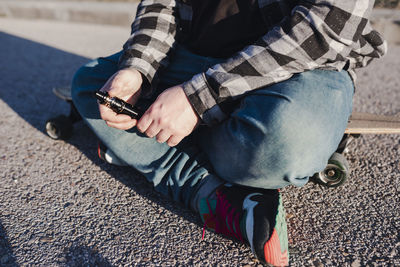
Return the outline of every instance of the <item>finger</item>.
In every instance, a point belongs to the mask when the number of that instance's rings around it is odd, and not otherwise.
[[[161,130],[160,125],[157,123],[156,123],[153,121],[150,126],[149,126],[145,132],[145,133],[148,137],[152,138],[158,134]]]
[[[127,130],[133,128],[135,126],[136,126],[137,121],[136,120],[132,120],[132,121],[121,123],[115,123],[106,121],[106,124],[110,127],[111,127],[122,130]]]
[[[171,147],[173,147],[180,143],[180,142],[183,138],[184,137],[176,136],[172,135],[174,136],[172,136],[168,139],[167,144]]]
[[[99,109],[100,115],[103,120],[111,122],[120,123],[128,122],[132,121],[132,118],[129,116],[125,114],[118,114],[109,108],[103,105],[99,105]]]
[[[147,131],[147,130],[151,124],[153,120],[150,117],[147,111],[146,111],[142,117],[140,119],[137,124],[137,129],[141,132],[143,133]]]
[[[97,106],[99,107],[99,111],[101,119],[106,120],[104,121],[111,120],[111,121],[115,120],[116,113],[114,112],[109,108],[104,105],[100,104]]]
[[[157,142],[162,143],[166,142],[171,136],[171,135],[168,131],[164,130],[162,130],[157,134],[156,138]]]

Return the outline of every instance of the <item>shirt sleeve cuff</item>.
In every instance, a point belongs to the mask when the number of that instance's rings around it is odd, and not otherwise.
[[[182,85],[184,91],[193,107],[202,120],[208,125],[213,125],[218,124],[227,118],[227,115],[221,110],[213,96],[212,90],[207,82],[204,72],[196,75],[190,80],[186,82]]]

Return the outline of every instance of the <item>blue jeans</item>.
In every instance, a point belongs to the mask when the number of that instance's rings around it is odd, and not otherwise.
[[[313,174],[324,169],[329,158],[336,149],[342,137],[352,110],[353,82],[346,71],[313,70],[295,75],[289,80],[250,92],[239,101],[228,119],[213,128],[202,126],[186,138],[176,147],[158,143],[154,138],[148,138],[134,128],[127,131],[110,128],[100,119],[96,101],[92,95],[93,91],[100,89],[111,75],[117,71],[117,64],[120,52],[109,57],[96,59],[79,69],[72,82],[72,94],[74,103],[84,119],[103,143],[125,162],[143,174],[154,186],[156,190],[188,206],[199,188],[212,176],[227,182],[253,187],[273,189],[284,187],[288,185],[303,186]],[[222,59],[205,57],[194,54],[179,46],[172,56],[170,64],[160,77],[164,88],[179,84],[189,79],[195,74],[207,70],[210,66],[222,62]],[[148,99],[141,99],[138,104],[146,107],[161,92],[160,88]]]

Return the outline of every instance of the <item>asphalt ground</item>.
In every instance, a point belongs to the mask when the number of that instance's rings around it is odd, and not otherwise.
[[[90,59],[118,51],[129,34],[129,28],[46,21],[0,18],[0,266],[217,266],[258,266],[248,246],[206,231],[205,239],[201,241],[202,225],[198,217],[179,205],[157,194],[141,176],[130,168],[111,166],[100,161],[96,154],[97,139],[82,122],[75,125],[75,134],[68,142],[51,140],[44,132],[45,119],[63,113],[68,113],[69,106],[55,97],[51,91],[53,87],[68,86],[75,70]],[[290,243],[291,266],[400,266],[400,207],[400,135],[365,135],[350,144],[347,157],[352,168],[351,179],[340,188],[326,189],[311,183],[302,188],[288,187],[282,191],[286,208]],[[390,115],[400,113],[400,46],[391,45],[387,57],[360,71],[354,103],[354,110]]]

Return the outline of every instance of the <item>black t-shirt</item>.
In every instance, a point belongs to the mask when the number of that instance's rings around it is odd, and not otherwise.
[[[267,28],[263,20],[256,0],[191,0],[193,12],[192,22],[190,30],[185,42],[189,49],[198,54],[206,56],[221,58],[229,57],[233,54],[243,49],[244,47],[253,43],[267,32]]]

